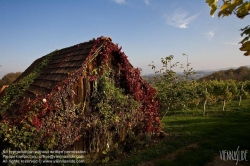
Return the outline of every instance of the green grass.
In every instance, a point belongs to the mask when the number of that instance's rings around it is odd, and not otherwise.
[[[154,145],[150,145],[147,149],[133,152],[125,159],[121,161],[115,161],[105,165],[136,165],[148,162],[153,165],[174,165],[172,166],[181,165],[190,165],[194,166],[199,165],[204,165],[220,155],[219,150],[236,150],[238,146],[240,150],[244,149],[250,151],[250,106],[248,101],[243,101],[241,107],[237,106],[237,102],[232,102],[228,104],[225,111],[220,111],[220,105],[209,107],[205,116],[202,115],[202,109],[197,109],[182,111],[172,112],[162,120],[162,129],[169,135]],[[243,164],[250,164],[250,156],[248,151],[247,156],[248,163]],[[198,145],[195,147],[186,148],[192,144],[196,144]],[[171,160],[168,157],[174,154]],[[242,163],[239,161],[238,165]]]

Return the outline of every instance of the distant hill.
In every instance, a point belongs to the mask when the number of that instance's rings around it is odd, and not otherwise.
[[[220,80],[224,80],[233,79],[239,81],[241,81],[250,80],[250,68],[246,66],[244,66],[234,69],[233,68],[226,70],[222,70],[214,72],[211,74],[201,78],[198,80],[216,80],[214,79]]]
[[[239,81],[250,80],[250,65],[246,66],[242,66],[238,68],[236,67],[231,67],[218,69],[204,70],[200,70],[194,71],[197,73],[190,76],[189,75],[189,80],[216,80],[214,79],[221,80],[234,79]],[[155,74],[150,74],[142,76],[147,82],[151,83],[153,82],[152,78]],[[184,73],[178,72],[177,73],[178,75],[182,75]],[[157,74],[157,75],[161,75],[159,74]]]

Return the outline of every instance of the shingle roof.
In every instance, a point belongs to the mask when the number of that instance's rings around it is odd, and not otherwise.
[[[74,72],[76,70],[82,67],[82,65],[88,55],[89,54],[92,47],[95,42],[93,41],[89,41],[91,42],[87,42],[83,43],[59,50],[55,51],[53,54],[52,59],[47,66],[43,71],[40,76],[37,77],[28,89],[24,94],[23,97],[31,97],[35,95],[39,95],[43,93],[49,93],[51,90],[57,83],[62,81],[68,78],[70,74]],[[32,71],[32,65],[27,69],[28,71],[30,67]],[[41,61],[42,58],[37,60],[37,61]],[[36,65],[36,61],[32,64]],[[25,74],[26,70],[24,73]]]
[[[85,63],[86,59],[92,50],[96,42],[96,38],[87,42],[82,43],[69,47],[59,50],[53,52],[52,58],[44,69],[38,77],[34,79],[33,83],[29,87],[22,95],[8,110],[8,112],[13,112],[9,110],[14,110],[19,107],[21,102],[26,99],[32,99],[43,94],[49,94],[53,88],[60,82],[69,78],[70,74],[81,68],[84,63]],[[15,82],[17,82],[31,73],[37,65],[39,65],[49,54],[36,60],[19,76]],[[101,37],[99,43],[95,47],[93,52],[99,52],[105,42],[109,42],[112,40],[109,38]]]

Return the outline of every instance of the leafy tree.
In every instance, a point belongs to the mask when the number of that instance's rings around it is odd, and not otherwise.
[[[12,83],[13,81],[17,79],[17,76],[18,78],[21,74],[21,72],[17,72],[15,73],[9,73],[3,76],[1,80],[0,78],[0,88],[4,85],[8,85]]]
[[[195,85],[193,81],[189,81],[188,78],[190,75],[194,74],[193,68],[189,68],[190,63],[188,61],[188,57],[187,59],[186,69],[184,69],[183,74],[184,75],[178,75],[175,71],[174,73],[173,68],[177,66],[179,62],[173,63],[172,61],[174,56],[172,55],[162,58],[161,57],[162,69],[158,70],[156,70],[156,66],[155,66],[153,61],[149,66],[151,66],[155,73],[155,75],[153,79],[153,85],[156,89],[157,91],[157,95],[161,102],[163,110],[163,114],[164,114],[162,118],[166,115],[170,108],[175,108],[180,105],[183,109],[187,107],[189,103],[193,102],[196,95],[194,95],[195,89]],[[180,68],[184,68],[182,64]],[[185,54],[183,54],[183,55],[189,57]]]
[[[248,80],[244,82],[244,90],[247,90],[245,91],[250,92],[250,81]]]
[[[250,1],[238,0],[222,0],[222,5],[218,5],[218,0],[206,0],[211,10],[210,11],[210,15],[214,16],[215,11],[219,8],[218,17],[223,17],[228,16],[232,14],[236,15],[238,18],[242,19],[246,17],[248,15],[250,15]],[[240,49],[242,51],[247,51],[243,54],[246,56],[249,56],[250,54],[250,25],[249,25],[244,28],[240,29],[242,31],[241,36],[245,36],[243,40],[238,43],[242,44],[242,45]]]
[[[207,101],[208,103],[211,97],[211,94],[209,92],[213,91],[212,90],[211,82],[202,81],[202,83],[201,81],[197,87],[197,91],[198,91],[199,98],[203,103],[203,114],[204,116],[206,111],[206,107]]]
[[[171,62],[173,58],[173,55],[171,55],[164,58],[161,58],[162,68],[163,69],[157,70],[156,69],[156,65],[155,67],[153,60],[152,63],[148,65],[151,66],[154,71],[155,75],[153,79],[154,85],[157,91],[157,95],[160,100],[162,104],[162,107],[165,113],[164,117],[170,108],[174,106],[176,103],[176,96],[178,92],[176,91],[178,82],[175,80],[178,80],[179,77],[176,74],[172,69],[173,67],[177,66],[178,62],[177,62],[172,65]]]
[[[189,76],[196,73],[194,72],[193,68],[189,68],[189,67],[191,63],[189,63],[188,59],[188,55],[184,53],[183,52],[183,56],[186,56],[187,57],[186,66],[185,64],[186,68],[186,70],[185,68],[183,72],[185,76],[186,81],[187,79],[188,81],[188,76]],[[184,68],[183,64],[181,64],[181,68]]]
[[[238,94],[238,89],[235,80],[230,80],[224,81],[220,80],[222,81],[212,80],[214,81],[211,81],[213,88],[213,93],[215,97],[216,95],[217,101],[221,101],[223,102],[223,106],[222,108],[223,112],[225,110],[226,102],[232,100],[234,96]]]
[[[247,91],[245,91],[244,86],[245,82],[239,82],[237,86],[238,87],[238,91],[239,103],[239,107],[241,104],[242,98],[248,98],[249,95]]]

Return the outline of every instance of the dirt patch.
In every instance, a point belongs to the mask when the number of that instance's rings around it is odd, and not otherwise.
[[[237,165],[236,164],[236,161],[232,161],[232,160],[225,161],[221,160],[219,156],[216,156],[213,161],[206,164],[205,166],[243,166],[250,166],[250,163],[245,161],[239,161],[237,164]]]
[[[155,164],[151,161],[147,162],[144,162],[137,165],[139,166],[155,166]]]
[[[184,153],[188,151],[193,149],[197,149],[199,148],[199,144],[198,143],[194,143],[176,150],[175,151],[160,158],[158,158],[153,161],[141,162],[143,163],[138,164],[138,166],[156,166],[155,163],[156,162],[160,160],[165,159],[168,161],[172,161],[176,159],[180,153]],[[205,166],[250,166],[250,163],[246,161],[239,161],[236,165],[236,161],[228,160],[229,161],[224,161],[220,159],[220,156],[215,156],[217,157],[214,157],[213,161],[210,162],[205,165]]]
[[[159,160],[166,159],[167,161],[171,161],[175,160],[180,153],[184,153],[188,151],[189,150],[193,149],[197,149],[199,146],[199,144],[197,143],[193,143],[195,144],[191,144],[187,146],[181,148],[169,154],[167,154],[167,155],[157,159],[153,161],[143,162],[137,165],[140,166],[155,166],[155,164],[153,164]]]
[[[187,151],[191,149],[197,149],[199,147],[198,143],[193,143],[195,144],[191,144],[182,148],[179,149],[170,154],[169,153],[166,157],[165,155],[166,160],[171,161],[175,160],[177,156],[181,153],[185,153]]]

